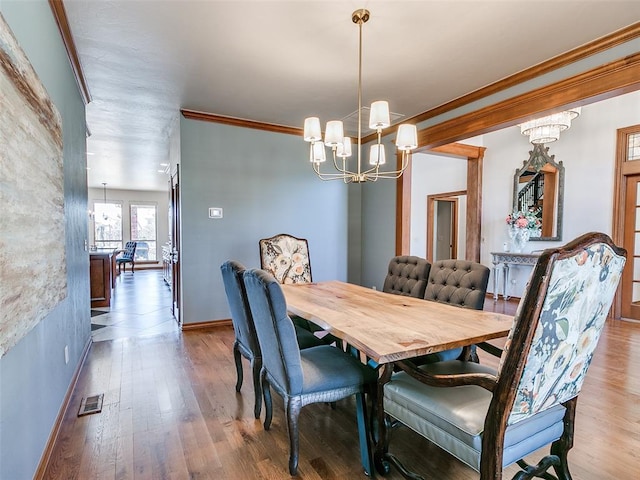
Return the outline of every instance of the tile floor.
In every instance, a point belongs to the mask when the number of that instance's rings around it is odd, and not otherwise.
[[[92,338],[94,342],[126,338],[148,336],[178,331],[178,325],[171,312],[171,291],[162,278],[162,270],[140,270],[133,274],[129,272],[120,274],[116,280],[116,286],[112,293],[111,308],[93,308],[91,321],[92,325]],[[99,315],[97,311],[106,312]]]

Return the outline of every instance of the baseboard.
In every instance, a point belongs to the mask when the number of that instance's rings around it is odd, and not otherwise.
[[[182,331],[186,331],[211,328],[228,327],[232,326],[232,321],[229,319],[224,319],[220,320],[215,320],[200,322],[191,323],[185,324],[183,323],[181,327]]]
[[[503,294],[499,294],[498,300],[506,301],[509,302],[514,303],[518,303],[521,299],[520,297],[512,296],[510,296],[508,300],[505,300],[502,295]],[[486,298],[487,299],[494,300],[494,294],[491,292],[487,292],[485,296]]]
[[[52,454],[53,448],[56,442],[73,393],[75,389],[80,373],[85,362],[93,342],[90,336],[84,348],[80,361],[77,366],[69,386],[55,422],[53,426],[36,471],[33,477],[36,480],[44,480],[44,475],[48,466]]]

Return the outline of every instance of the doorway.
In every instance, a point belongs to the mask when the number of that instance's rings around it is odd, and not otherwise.
[[[460,247],[461,236],[460,221],[461,205],[460,200],[466,196],[466,191],[458,191],[436,194],[427,196],[427,208],[426,237],[427,241],[426,250],[426,257],[428,261],[432,261],[458,258],[458,251],[464,251],[464,246]]]
[[[637,260],[640,256],[640,252],[637,247],[640,243],[640,175],[626,176],[625,201],[624,208],[625,212],[624,233],[623,247],[627,250],[627,260],[622,279],[622,287],[621,292],[622,296],[621,313],[622,317],[636,320],[640,320],[640,264]]]
[[[617,194],[614,203],[614,240],[616,244],[621,245],[627,250],[627,259],[621,282],[620,293],[614,305],[614,317],[620,317],[640,321],[640,124],[623,129],[619,129],[617,139],[616,174],[614,190]]]

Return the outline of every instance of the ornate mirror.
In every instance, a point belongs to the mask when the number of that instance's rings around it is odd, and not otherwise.
[[[513,211],[523,211],[534,210],[541,221],[541,233],[539,237],[531,237],[530,241],[562,241],[563,194],[564,180],[564,167],[561,161],[556,163],[553,155],[548,154],[549,147],[546,147],[542,144],[536,144],[530,154],[529,159],[523,162],[523,167],[516,170],[514,178],[513,205]]]

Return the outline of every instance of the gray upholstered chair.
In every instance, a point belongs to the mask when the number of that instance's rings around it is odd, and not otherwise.
[[[457,260],[453,259],[434,261],[431,267],[424,296],[426,300],[439,302],[466,308],[479,310],[483,309],[490,269],[478,263],[465,260]],[[463,353],[463,349],[458,348],[423,356],[416,360],[417,364],[431,363],[439,361],[452,360],[459,358]],[[475,346],[471,346],[464,354],[477,361]]]
[[[567,455],[574,442],[574,422],[578,396],[607,316],[624,267],[626,252],[616,247],[606,234],[592,233],[582,236],[562,247],[545,250],[539,258],[520,304],[497,371],[477,363],[454,360],[417,367],[410,362],[396,362],[395,367],[404,371],[393,374],[391,368],[385,368],[381,380],[385,417],[380,427],[380,439],[376,448],[376,468],[383,472],[392,464],[401,469],[400,461],[388,451],[388,426],[393,418],[406,425],[480,473],[481,480],[501,479],[503,468],[516,462],[523,469],[513,479],[556,478],[545,472],[552,467],[560,480],[571,480]],[[528,465],[521,459],[550,443],[550,453],[534,466]]]
[[[423,258],[416,256],[395,256],[389,261],[388,272],[383,283],[383,292],[409,296],[419,298],[423,298],[426,287],[430,269],[430,264]]]
[[[130,241],[126,242],[124,250],[118,250],[114,253],[116,256],[116,263],[118,267],[119,274],[124,266],[125,273],[126,271],[126,264],[131,262],[131,270],[134,274],[135,262],[135,255],[137,244],[135,241]]]
[[[255,398],[254,410],[255,418],[259,418],[262,404],[262,394],[259,377],[262,364],[262,357],[246,294],[242,276],[245,270],[244,266],[234,261],[228,261],[221,265],[221,271],[226,295],[231,314],[235,337],[233,348],[234,357],[237,374],[236,392],[240,392],[243,381],[242,355],[249,360],[251,366]],[[309,331],[295,327],[296,338],[300,348],[306,348],[324,344]]]
[[[376,372],[341,350],[327,345],[300,350],[296,342],[293,324],[287,313],[286,301],[279,283],[269,273],[262,270],[247,270],[244,274],[245,286],[261,349],[263,365],[261,375],[266,414],[264,428],[269,430],[272,417],[271,387],[284,399],[290,446],[289,471],[294,476],[297,472],[299,452],[298,419],[301,408],[312,403],[337,401],[355,394],[357,402],[358,424],[363,427],[360,431],[361,453],[368,455],[368,436],[364,393],[368,386],[371,393],[375,393]]]

